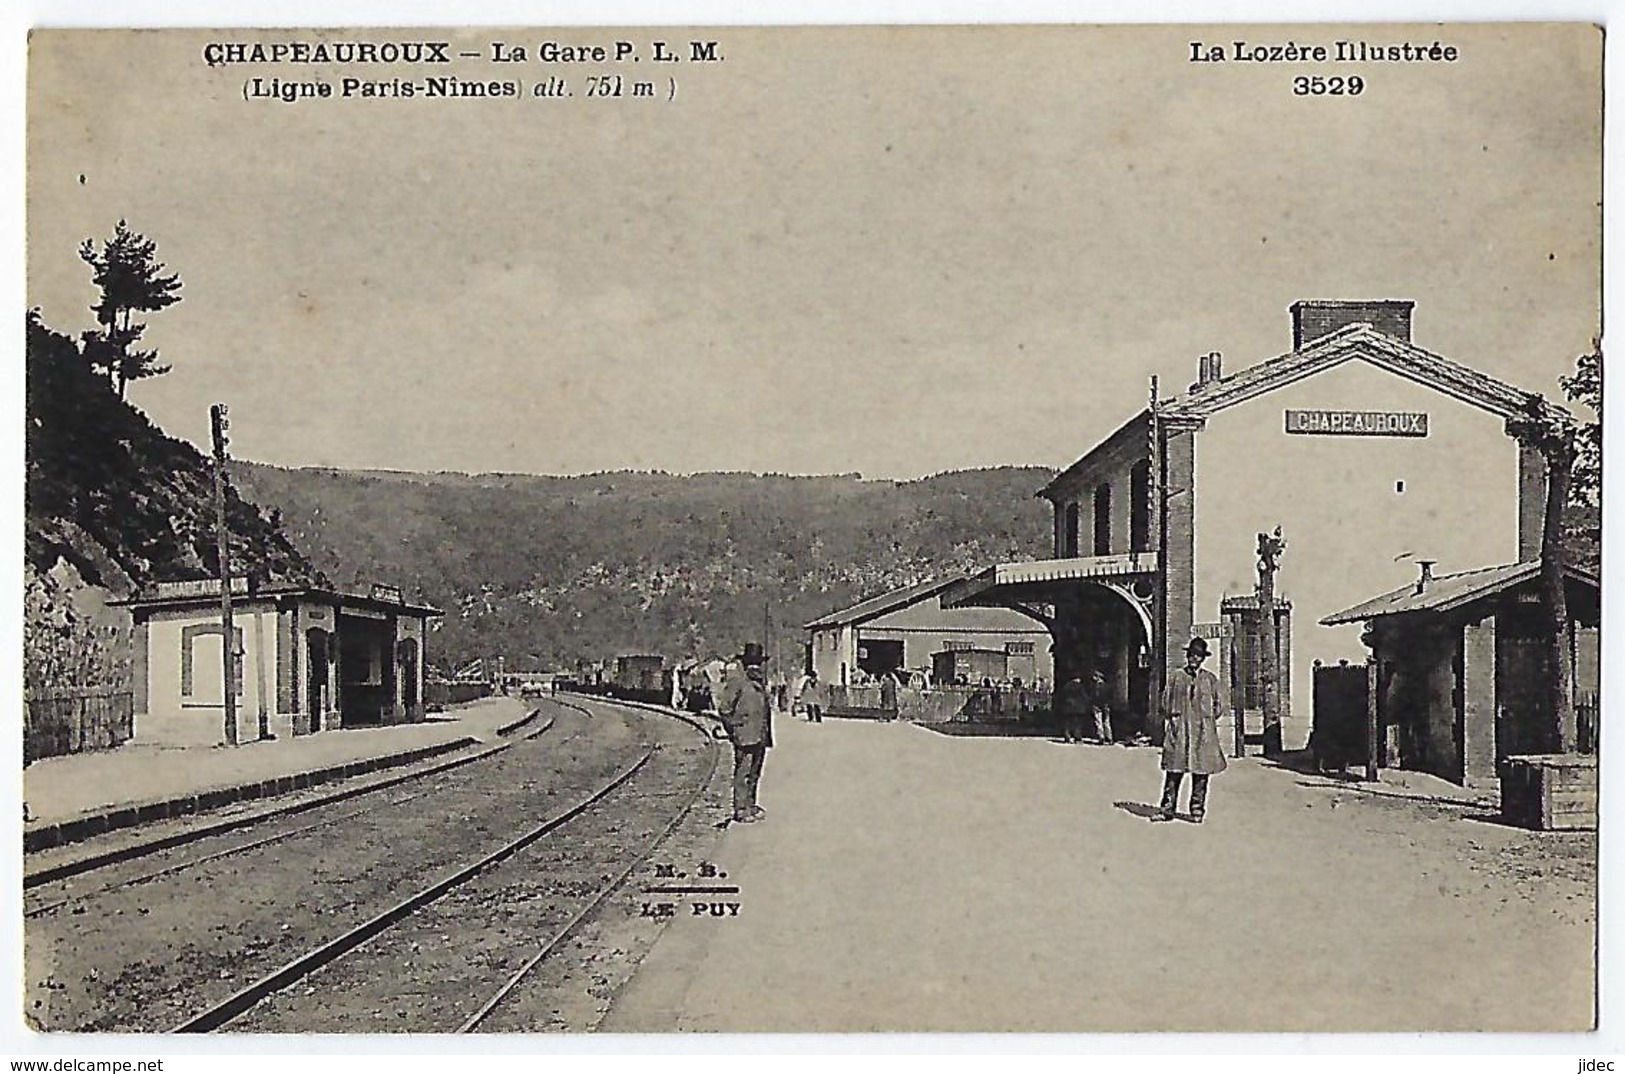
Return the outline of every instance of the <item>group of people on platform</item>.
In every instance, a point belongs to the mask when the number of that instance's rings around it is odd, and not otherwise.
[[[1063,741],[1069,743],[1083,743],[1092,729],[1094,740],[1101,744],[1110,744],[1114,741],[1111,720],[1111,687],[1103,671],[1096,669],[1086,677],[1074,676],[1069,678],[1057,689],[1053,705],[1060,722]]]
[[[1219,683],[1215,675],[1202,666],[1210,654],[1206,641],[1197,636],[1186,647],[1184,665],[1170,672],[1158,704],[1163,736],[1160,761],[1164,776],[1161,798],[1151,820],[1174,820],[1185,774],[1192,774],[1188,819],[1201,824],[1206,814],[1209,778],[1228,767],[1219,743],[1217,723],[1221,707]],[[767,750],[773,745],[772,721],[775,711],[787,711],[784,703],[792,697],[788,690],[777,690],[767,681],[761,645],[750,643],[738,659],[744,673],[726,677],[717,708],[724,736],[733,744],[732,822],[756,823],[766,815],[757,798]],[[1080,675],[1069,678],[1056,693],[1055,706],[1062,716],[1064,740],[1082,742],[1091,720],[1097,742],[1112,742],[1109,684],[1103,672],[1095,670],[1086,682]],[[789,711],[802,710],[810,722],[821,722],[829,695],[814,671],[798,678]],[[895,675],[882,676],[882,706],[896,718],[898,685]]]

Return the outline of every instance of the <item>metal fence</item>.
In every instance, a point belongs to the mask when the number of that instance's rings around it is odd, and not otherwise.
[[[429,710],[434,711],[452,704],[460,704],[490,696],[493,692],[492,684],[480,682],[476,683],[440,682],[430,681],[424,685],[424,702]]]
[[[62,690],[28,696],[25,701],[25,723],[24,734],[25,764],[43,758],[119,746],[133,737],[133,692],[127,690],[88,689],[79,691]]]
[[[921,722],[981,722],[1024,721],[1043,717],[1049,708],[1050,698],[1048,692],[1005,686],[936,686],[926,689],[909,686],[897,690],[898,715],[903,719]],[[875,686],[829,687],[829,706],[832,712],[879,713],[883,711],[880,687]]]

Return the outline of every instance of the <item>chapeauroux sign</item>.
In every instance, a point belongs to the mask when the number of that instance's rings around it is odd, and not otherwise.
[[[1287,409],[1285,413],[1285,431],[1290,434],[1346,435],[1424,437],[1428,435],[1428,414],[1424,412],[1397,412]]]

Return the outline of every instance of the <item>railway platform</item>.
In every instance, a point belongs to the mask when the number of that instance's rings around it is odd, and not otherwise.
[[[199,811],[198,799],[225,804],[250,798],[266,798],[300,787],[405,765],[493,740],[536,707],[518,698],[497,696],[436,713],[425,723],[331,731],[297,738],[248,743],[235,747],[162,747],[128,744],[117,749],[40,759],[24,771],[25,850],[55,846],[84,836]]]
[[[1445,784],[1347,783],[1246,757],[1214,779],[1206,822],[1152,822],[1162,777],[1156,749],[1064,744],[1040,738],[951,737],[904,723],[779,721],[762,782],[763,821],[721,832],[701,882],[719,893],[671,896],[676,912],[599,1027],[603,1032],[952,1032],[1580,1030],[1592,1025],[1595,924],[1594,839],[1512,829],[1472,792],[1451,793]]]

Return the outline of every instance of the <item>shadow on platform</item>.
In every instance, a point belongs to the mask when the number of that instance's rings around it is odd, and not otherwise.
[[[1029,724],[1012,721],[986,722],[956,722],[920,722],[916,726],[952,737],[1046,738],[1058,743],[1062,741],[1057,728],[1040,724]]]
[[[1352,762],[1340,765],[1323,765],[1316,757],[1312,749],[1289,750],[1273,756],[1257,755],[1264,766],[1284,769],[1302,775],[1309,775],[1337,781],[1354,783],[1363,782],[1363,768],[1357,768]],[[1249,756],[1255,755],[1249,751]]]
[[[1160,805],[1119,800],[1113,803],[1115,808],[1140,818],[1149,820],[1160,814]]]

